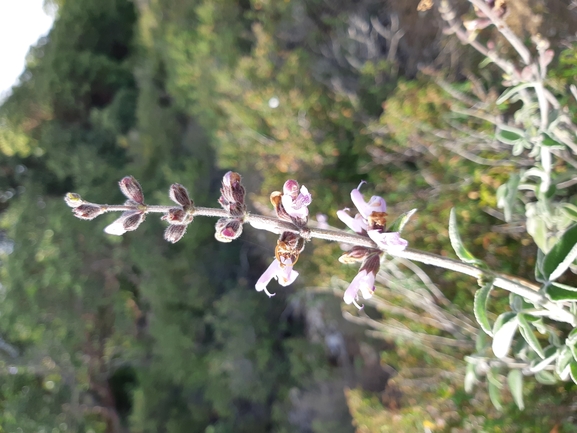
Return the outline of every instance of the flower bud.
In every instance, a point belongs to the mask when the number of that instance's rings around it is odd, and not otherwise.
[[[75,208],[83,204],[85,202],[84,201],[79,194],[75,193],[67,193],[64,199],[65,199],[66,204],[70,207]]]
[[[237,173],[230,171],[224,175],[222,183],[221,194],[222,194],[218,201],[225,210],[233,217],[241,217],[246,214],[245,195],[245,190],[241,183],[241,176]]]
[[[349,251],[344,254],[338,259],[341,263],[346,264],[354,263],[356,262],[360,262],[364,260],[371,254],[380,253],[380,251],[375,249],[358,246],[353,246]]]
[[[193,221],[193,215],[185,211],[181,208],[171,208],[166,214],[161,217],[161,220],[165,220],[171,224],[182,224],[187,225]]]
[[[186,231],[187,225],[171,224],[166,229],[164,235],[165,240],[172,243],[176,243],[182,238]]]
[[[279,191],[273,191],[270,196],[270,200],[272,205],[278,218],[281,220],[289,222],[293,222],[291,217],[286,211],[282,203],[282,196],[283,194]]]
[[[176,184],[172,184],[169,190],[169,195],[171,200],[180,205],[186,210],[192,208],[193,202],[190,198],[188,193],[185,187],[179,184],[175,183]]]
[[[73,212],[75,216],[81,219],[87,220],[91,220],[104,213],[104,209],[101,206],[93,204],[82,204],[73,208]]]
[[[146,214],[142,212],[138,212],[133,215],[126,217],[123,222],[123,226],[125,231],[133,231],[137,229],[141,223],[145,220],[146,216]]]
[[[228,243],[237,238],[242,234],[243,226],[242,220],[236,219],[221,218],[217,222],[215,226],[215,238],[219,241],[224,243]]]
[[[132,176],[126,176],[118,183],[122,192],[127,198],[139,204],[144,204],[144,197],[142,189],[140,185],[136,179]]]

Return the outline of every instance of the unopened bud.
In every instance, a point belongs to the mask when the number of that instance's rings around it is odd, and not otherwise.
[[[171,200],[180,205],[186,210],[192,208],[193,202],[190,198],[188,192],[185,187],[179,184],[175,183],[176,184],[172,184],[169,190],[169,195]]]
[[[141,223],[145,220],[146,216],[146,214],[142,212],[139,212],[125,218],[123,222],[123,226],[125,231],[133,231],[137,229]]]
[[[215,228],[215,237],[218,241],[226,243],[231,242],[239,237],[242,233],[243,228],[243,224],[241,220],[237,219],[222,218],[217,221]]]
[[[350,250],[337,259],[344,264],[348,264],[362,261],[371,254],[380,251],[377,250],[360,246],[353,246]]]
[[[70,207],[75,208],[83,204],[85,202],[84,201],[79,194],[75,193],[67,193],[64,199],[65,199],[66,204]]]
[[[91,220],[105,212],[102,207],[98,205],[92,204],[82,204],[73,208],[73,212],[75,216],[81,219],[87,220]]]
[[[174,243],[178,242],[184,235],[186,231],[187,225],[172,224],[167,227],[165,231],[164,236],[165,240],[169,242]]]
[[[166,214],[161,217],[161,219],[166,221],[172,224],[189,224],[193,219],[193,215],[185,211],[181,208],[171,208]]]
[[[241,176],[237,173],[230,171],[223,176],[221,192],[221,196],[218,200],[222,207],[229,212],[232,217],[240,217],[244,216],[246,212],[245,197],[245,190],[241,183]]]
[[[127,198],[139,204],[144,204],[144,197],[142,189],[140,185],[136,179],[132,176],[126,176],[118,183],[122,192]]]

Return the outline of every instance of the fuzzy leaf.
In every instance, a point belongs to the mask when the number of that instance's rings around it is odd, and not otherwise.
[[[577,257],[577,224],[569,228],[561,237],[546,255],[543,262],[543,272],[548,281],[553,281],[562,275]]]
[[[409,211],[404,213],[397,218],[388,228],[387,226],[387,231],[392,232],[397,232],[401,233],[403,229],[406,224],[417,210],[418,209],[413,209]]]
[[[493,382],[489,382],[488,385],[489,397],[494,406],[498,411],[502,411],[503,408],[501,403],[500,392],[500,388],[496,386]]]
[[[496,322],[493,332],[494,333],[492,345],[492,350],[497,358],[504,358],[507,354],[510,348],[511,344],[519,323],[518,318],[513,314],[512,318],[509,320],[504,319]],[[498,317],[500,319],[506,315],[510,314],[512,313],[505,313]]]
[[[493,286],[493,280],[490,280],[483,285],[475,294],[474,301],[474,314],[477,321],[485,333],[490,336],[493,336],[490,323],[487,314],[487,304],[489,296]]]
[[[514,400],[519,409],[522,410],[524,409],[523,394],[523,376],[520,370],[514,369],[509,372],[508,377],[508,385]]]
[[[521,334],[525,340],[534,351],[543,359],[545,358],[545,354],[540,344],[524,314],[520,313],[517,317],[519,324],[519,329]]]
[[[560,351],[560,353],[556,361],[555,370],[555,371],[559,376],[567,366],[572,359],[573,361],[573,355],[571,350],[566,346],[564,346]]]
[[[483,262],[477,259],[466,249],[458,232],[457,222],[456,217],[456,213],[453,207],[450,214],[449,229],[449,235],[451,244],[456,254],[463,262],[476,265],[481,265]]]
[[[564,285],[559,283],[553,282],[546,288],[546,293],[547,297],[553,301],[577,301],[577,289],[571,286]]]
[[[553,374],[545,370],[544,370],[537,372],[535,375],[535,379],[540,383],[548,385],[552,385],[557,383],[558,381]]]

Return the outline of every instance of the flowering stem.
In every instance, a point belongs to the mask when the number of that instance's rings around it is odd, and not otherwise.
[[[526,280],[480,268],[449,258],[425,252],[409,249],[401,251],[387,252],[391,256],[401,258],[458,272],[478,279],[481,278],[492,279],[495,286],[505,289],[549,310],[555,319],[577,326],[577,318],[567,310],[549,300],[539,292],[539,286]],[[279,220],[278,218],[246,213],[243,220],[255,228],[279,234],[286,232],[296,233],[308,240],[315,238],[371,248],[380,249],[369,237],[337,230],[331,230],[315,228],[300,228],[289,222]],[[165,213],[175,206],[151,205],[98,205],[106,212],[139,210],[148,213]],[[226,210],[217,208],[194,207],[192,211],[193,215],[222,218],[226,218],[230,216]]]

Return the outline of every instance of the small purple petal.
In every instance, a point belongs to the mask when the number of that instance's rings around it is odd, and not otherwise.
[[[366,219],[370,217],[373,212],[386,212],[386,204],[385,200],[381,197],[377,196],[372,196],[368,203],[364,200],[362,193],[357,189],[353,189],[351,192],[351,198],[356,207],[361,215]]]
[[[405,250],[408,245],[408,241],[401,238],[399,232],[381,232],[378,230],[369,230],[368,233],[369,237],[381,248],[388,252],[394,253],[395,252],[399,252]]]
[[[338,210],[337,213],[338,218],[344,223],[352,230],[357,233],[363,233],[363,230],[366,231],[368,230],[368,226],[359,213],[354,218],[349,215],[345,210]]]
[[[258,292],[263,291],[267,292],[266,288],[269,283],[272,279],[274,277],[281,271],[281,267],[279,262],[275,258],[273,261],[259,279],[256,284],[255,287]]]
[[[357,275],[352,281],[349,286],[345,292],[344,297],[344,301],[347,305],[352,303],[356,300],[359,290],[362,293],[364,298],[367,299],[371,297],[373,293],[374,289],[374,285],[375,277],[373,273],[369,273],[365,270],[361,270]]]

